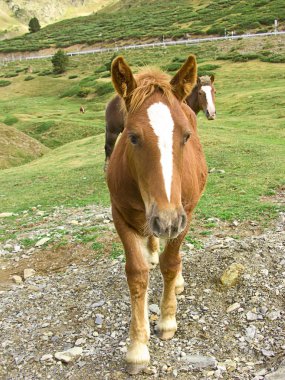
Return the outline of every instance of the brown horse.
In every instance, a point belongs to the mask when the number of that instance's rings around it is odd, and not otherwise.
[[[184,290],[181,257],[179,250],[188,229],[192,213],[198,202],[206,182],[207,170],[204,156],[197,132],[196,115],[183,101],[196,83],[197,75],[196,60],[194,56],[190,56],[172,79],[166,74],[158,70],[147,70],[134,77],[130,68],[122,57],[117,57],[112,64],[112,80],[115,88],[125,105],[125,116],[124,129],[111,157],[107,172],[107,180],[110,193],[114,223],[124,247],[126,259],[126,272],[131,300],[130,344],[126,355],[127,369],[129,373],[137,373],[148,365],[150,359],[147,345],[150,335],[148,315],[147,294],[150,266],[159,262],[164,281],[164,288],[160,306],[161,312],[157,327],[158,336],[162,339],[171,339],[177,330],[176,315],[176,295]],[[159,238],[165,240],[165,247],[158,260]]]
[[[85,113],[85,108],[82,106],[80,106],[80,113]]]
[[[186,98],[186,102],[192,109],[196,114],[202,109],[208,120],[214,120],[216,116],[215,101],[215,95],[216,91],[214,85],[214,75],[209,76],[204,76],[198,77],[197,84],[193,89],[190,95]]]
[[[210,76],[202,76],[197,79],[197,83],[194,87],[190,95],[186,97],[185,101],[197,115],[199,111],[203,110],[209,121],[215,119],[216,112],[215,107],[215,100],[214,75]],[[117,95],[109,102],[106,108],[105,117],[106,128],[105,131],[105,171],[114,148],[114,146],[119,135],[124,130],[124,115],[121,98]]]

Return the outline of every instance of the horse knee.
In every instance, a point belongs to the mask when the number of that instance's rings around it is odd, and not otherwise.
[[[149,270],[146,266],[146,268],[138,269],[131,268],[126,266],[126,272],[127,280],[130,291],[133,295],[140,296],[144,294],[148,287],[149,274]]]
[[[170,258],[162,255],[161,257],[160,255],[160,267],[162,275],[170,280],[174,279],[178,276],[177,275],[181,269],[181,258],[179,257],[174,257]]]

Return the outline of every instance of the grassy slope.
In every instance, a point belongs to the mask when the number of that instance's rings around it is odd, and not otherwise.
[[[81,17],[64,21],[42,28],[39,32],[14,39],[0,42],[0,52],[6,52],[32,50],[37,50],[50,47],[65,47],[77,44],[114,44],[115,40],[122,42],[144,39],[162,39],[162,36],[172,39],[184,37],[189,34],[193,35],[210,34],[224,35],[225,29],[239,33],[251,31],[265,31],[273,29],[274,18],[278,18],[281,30],[285,26],[285,20],[283,0],[267,0],[247,1],[231,0],[233,1],[223,0],[193,2],[189,0],[171,1],[135,1],[120,1],[117,7],[109,7],[109,11],[103,10],[87,17]]]
[[[32,137],[37,139],[47,146],[53,148],[74,140],[90,136],[95,134],[102,133],[104,126],[104,109],[108,96],[102,96],[98,98],[95,93],[91,94],[91,98],[85,99],[77,96],[73,98],[61,97],[61,95],[75,87],[89,74],[93,72],[95,67],[101,61],[101,57],[86,57],[84,69],[80,64],[79,58],[73,59],[67,74],[56,78],[52,75],[41,76],[40,74],[51,69],[51,63],[47,61],[33,61],[32,66],[34,71],[31,76],[35,78],[25,82],[27,75],[20,71],[16,77],[6,78],[12,82],[12,84],[0,90],[0,101],[2,112],[2,116],[0,112],[0,121],[4,122],[7,117],[15,117],[18,121],[13,125]],[[27,63],[15,63],[3,68],[4,75],[16,73],[24,67]],[[86,109],[86,114],[80,114],[79,110],[81,103]],[[73,75],[79,75],[74,79],[68,78]]]
[[[220,68],[215,69],[216,79],[218,120],[209,123],[201,113],[198,119],[201,138],[204,145],[209,167],[225,170],[225,174],[210,174],[207,189],[198,209],[199,214],[206,217],[215,216],[223,218],[257,218],[265,212],[269,219],[276,207],[259,202],[260,195],[271,193],[284,182],[285,161],[284,138],[284,64],[275,65],[256,61],[245,63],[233,63],[218,61]],[[108,195],[102,170],[104,157],[103,149],[104,139],[103,133],[97,136],[69,143],[57,149],[40,159],[19,168],[8,169],[0,172],[0,181],[2,210],[15,211],[41,204],[45,207],[51,207],[57,204],[73,205],[94,202],[108,204]],[[21,91],[29,91],[20,85],[17,89],[19,99],[15,100],[13,91],[0,100],[7,108],[10,100],[14,104],[14,114],[20,117],[27,106],[33,106],[37,116],[41,115],[44,120],[55,116],[54,107],[61,112],[60,119],[70,121],[76,127],[81,116],[88,117],[81,125],[88,125],[99,119],[103,130],[104,103],[101,97],[85,100],[89,110],[85,115],[69,114],[74,107],[78,107],[80,99],[75,98],[61,99],[55,96],[65,89],[70,81],[67,76],[63,78],[38,78],[38,89],[44,82],[46,87],[41,96],[33,89],[35,96],[27,101],[22,108]],[[186,57],[189,52],[189,47],[175,47],[170,49],[134,51],[126,53],[126,57],[135,68],[148,63],[159,63],[164,66],[175,58]],[[80,63],[74,59],[78,66],[71,70],[84,71],[84,75],[92,74],[94,57],[84,57]],[[200,47],[195,48],[199,55],[201,65],[218,63],[206,57],[217,49],[214,44],[211,50]],[[98,58],[102,61],[109,61],[110,55],[104,55]],[[16,77],[12,85],[16,85],[20,78]]]
[[[25,12],[21,12],[17,11],[17,17],[7,5],[5,0],[0,0],[0,37],[2,34],[6,38],[11,38],[28,32],[28,20],[33,17],[37,17],[39,20],[42,27],[53,22],[56,20],[62,20],[76,17],[89,15],[103,8],[111,3],[112,4],[118,0],[93,0],[91,4],[90,1],[86,4],[75,6],[70,4],[70,1],[57,1],[59,0],[49,1],[49,12],[47,12],[46,1],[41,0],[33,1],[14,1],[14,9],[15,11],[18,7]],[[58,8],[59,4],[60,2],[60,13]]]
[[[0,169],[10,168],[8,167],[20,165],[37,158],[48,152],[48,148],[43,145],[38,141],[28,136],[12,126],[8,126],[4,124],[0,123]]]

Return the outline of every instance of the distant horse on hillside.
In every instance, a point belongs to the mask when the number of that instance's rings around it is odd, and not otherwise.
[[[80,106],[80,113],[85,113],[85,108],[82,106]]]
[[[126,359],[128,372],[135,375],[148,365],[150,358],[147,344],[150,337],[150,331],[148,315],[147,292],[149,280],[149,267],[159,262],[164,282],[164,287],[160,307],[161,312],[157,325],[157,333],[162,340],[171,339],[177,330],[176,315],[176,295],[184,290],[181,257],[179,249],[188,230],[192,213],[199,200],[206,182],[207,170],[205,159],[197,132],[196,114],[183,102],[197,82],[197,66],[195,57],[191,55],[173,78],[159,70],[149,69],[135,76],[126,62],[122,57],[116,57],[112,64],[112,79],[114,87],[123,101],[125,115],[123,132],[111,156],[107,172],[107,180],[110,193],[114,223],[124,247],[126,259],[126,272],[131,301],[130,343],[127,350]],[[166,240],[163,253],[158,258],[159,238]]]
[[[204,76],[198,77],[196,86],[193,89],[190,95],[186,98],[186,102],[192,109],[197,115],[200,110],[204,112],[208,120],[214,120],[216,116],[215,101],[215,95],[216,91],[214,85],[214,75],[209,76]]]
[[[215,119],[216,112],[215,107],[215,98],[214,75],[210,76],[202,76],[197,79],[197,83],[194,87],[191,94],[185,99],[186,103],[191,107],[196,114],[202,109],[209,120]],[[117,95],[109,102],[106,108],[105,117],[106,126],[105,135],[105,170],[106,170],[108,163],[118,136],[124,130],[124,115],[121,98]]]

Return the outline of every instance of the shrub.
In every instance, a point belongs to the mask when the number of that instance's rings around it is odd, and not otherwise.
[[[29,24],[29,29],[30,33],[34,33],[39,31],[41,27],[37,18],[36,17],[32,17],[34,18],[30,19]]]
[[[0,80],[0,87],[5,87],[11,84],[11,81],[4,80]]]
[[[65,72],[67,68],[69,59],[65,52],[62,50],[58,50],[54,55],[52,58],[53,70],[56,74],[59,74]]]
[[[45,70],[43,71],[38,73],[38,76],[45,76],[49,75],[53,73],[51,70]]]
[[[77,95],[80,90],[80,88],[79,84],[75,84],[77,85],[74,85],[64,91],[60,96],[60,98],[67,97],[71,97]]]
[[[204,71],[212,71],[217,69],[221,67],[220,65],[210,64],[207,64],[199,66],[199,70]]]
[[[18,73],[9,73],[5,75],[5,78],[10,78],[18,76]]]
[[[266,57],[264,56],[259,59],[264,62],[277,63],[285,63],[285,55],[277,54],[272,54],[274,55]]]
[[[3,120],[4,124],[11,126],[19,121],[18,118],[12,115],[7,115],[5,119]]]
[[[28,76],[24,78],[24,81],[29,81],[34,79],[36,77],[32,76]]]
[[[91,88],[86,87],[84,88],[85,87],[81,88],[80,89],[77,93],[77,96],[82,98],[86,97],[91,93],[93,89]]]
[[[170,72],[176,71],[179,70],[180,66],[181,68],[181,63],[179,62],[171,62],[171,63],[165,66],[164,65],[164,69]]]
[[[112,93],[114,90],[113,86],[111,82],[96,82],[96,93],[99,97],[100,96],[107,94]]]
[[[78,77],[78,75],[71,75],[67,78],[70,79],[74,79]]]

